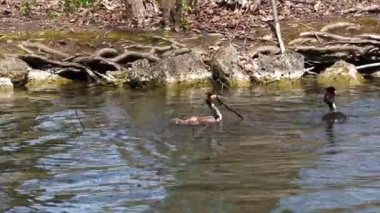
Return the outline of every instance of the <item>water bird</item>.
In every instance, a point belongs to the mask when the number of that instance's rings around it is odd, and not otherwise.
[[[322,117],[322,120],[328,123],[343,122],[347,121],[347,117],[344,113],[337,111],[337,108],[335,103],[336,91],[335,87],[331,86],[326,88],[325,87],[325,92],[323,100],[328,106],[330,111]]]
[[[215,106],[214,102],[224,106],[230,111],[234,113],[243,120],[245,118],[240,114],[234,110],[230,108],[230,107],[220,100],[220,96],[216,94],[211,93],[207,93],[206,99],[205,101],[206,105],[210,108],[213,114],[212,116],[193,116],[186,118],[183,119],[177,118],[172,119],[172,122],[176,124],[183,125],[206,125],[215,123],[219,123],[221,122],[223,118],[222,114],[219,109]]]

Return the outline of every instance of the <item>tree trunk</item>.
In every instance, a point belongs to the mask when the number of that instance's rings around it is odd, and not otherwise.
[[[182,0],[162,0],[161,3],[162,7],[163,21],[164,28],[171,29],[178,32],[180,29],[181,22],[182,16]]]
[[[149,21],[152,21],[152,17],[153,19],[159,12],[158,5],[157,7],[157,2],[154,0],[124,0],[124,3],[126,8],[127,18],[132,20],[136,23],[137,27],[145,27],[147,23],[145,22]]]

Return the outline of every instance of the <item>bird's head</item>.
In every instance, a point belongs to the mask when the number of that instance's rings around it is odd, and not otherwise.
[[[335,87],[331,86],[326,88],[325,89],[324,102],[329,106],[331,111],[335,110],[335,103],[336,91]]]
[[[206,102],[209,102],[210,104],[213,103],[218,103],[218,105],[221,105],[222,103],[220,99],[221,96],[218,95],[214,93],[209,92],[207,93],[206,94]]]

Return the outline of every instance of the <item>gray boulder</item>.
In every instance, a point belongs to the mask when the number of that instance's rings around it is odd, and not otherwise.
[[[28,71],[29,73],[30,67],[25,62],[19,59],[15,56],[8,56],[2,55],[4,56],[0,56],[0,77],[2,77],[9,78],[13,84],[17,87],[22,86],[24,86],[26,82]]]
[[[211,59],[210,64],[213,75],[214,78],[229,86],[237,86],[250,85],[250,77],[245,70],[243,70],[239,64],[239,54],[236,48],[232,45],[228,45],[220,48],[216,51],[214,55]]]
[[[320,73],[317,78],[318,83],[324,86],[336,85],[341,86],[352,86],[360,84],[364,82],[364,78],[356,69],[354,65],[341,60],[337,62],[333,65]]]
[[[60,87],[69,85],[69,84],[73,83],[73,81],[69,79],[61,77],[61,76],[44,71],[34,69],[30,71],[29,72],[27,76],[27,81],[26,85],[25,85],[28,90],[34,90],[32,91],[39,90],[47,90],[60,88]]]
[[[13,90],[14,85],[13,84],[10,78],[2,77],[0,77],[0,90]]]
[[[206,68],[201,59],[191,52],[186,54],[180,55],[173,57],[166,58],[159,61],[158,63],[151,65],[148,60],[145,59],[136,61],[132,64],[132,67],[128,74],[128,77],[126,81],[126,85],[133,88],[145,88],[150,87],[167,85],[168,86],[184,84],[188,85],[189,84],[194,85],[192,84],[207,83],[211,79],[212,75]]]
[[[283,81],[292,81],[300,79],[304,75],[305,71],[304,66],[304,58],[301,54],[294,52],[289,52],[272,56],[262,55],[260,54],[258,58],[254,59],[251,66],[249,67],[250,71],[250,75],[253,83],[260,84],[266,84],[274,82]]]

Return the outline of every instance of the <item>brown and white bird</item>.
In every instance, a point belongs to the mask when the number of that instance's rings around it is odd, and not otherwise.
[[[183,125],[206,125],[215,123],[219,123],[221,122],[223,118],[222,114],[219,109],[215,106],[214,102],[216,102],[220,105],[222,105],[242,119],[244,117],[237,112],[229,107],[224,103],[221,101],[218,95],[211,93],[207,93],[207,96],[205,101],[206,105],[210,108],[213,114],[212,116],[193,116],[186,118],[183,119],[177,118],[172,119],[172,122],[176,124]]]
[[[347,116],[344,113],[337,111],[337,108],[335,103],[336,91],[335,87],[331,87],[333,86],[325,88],[325,92],[323,100],[328,105],[330,112],[326,114],[322,117],[322,120],[329,123],[341,122],[345,122],[347,120]]]

